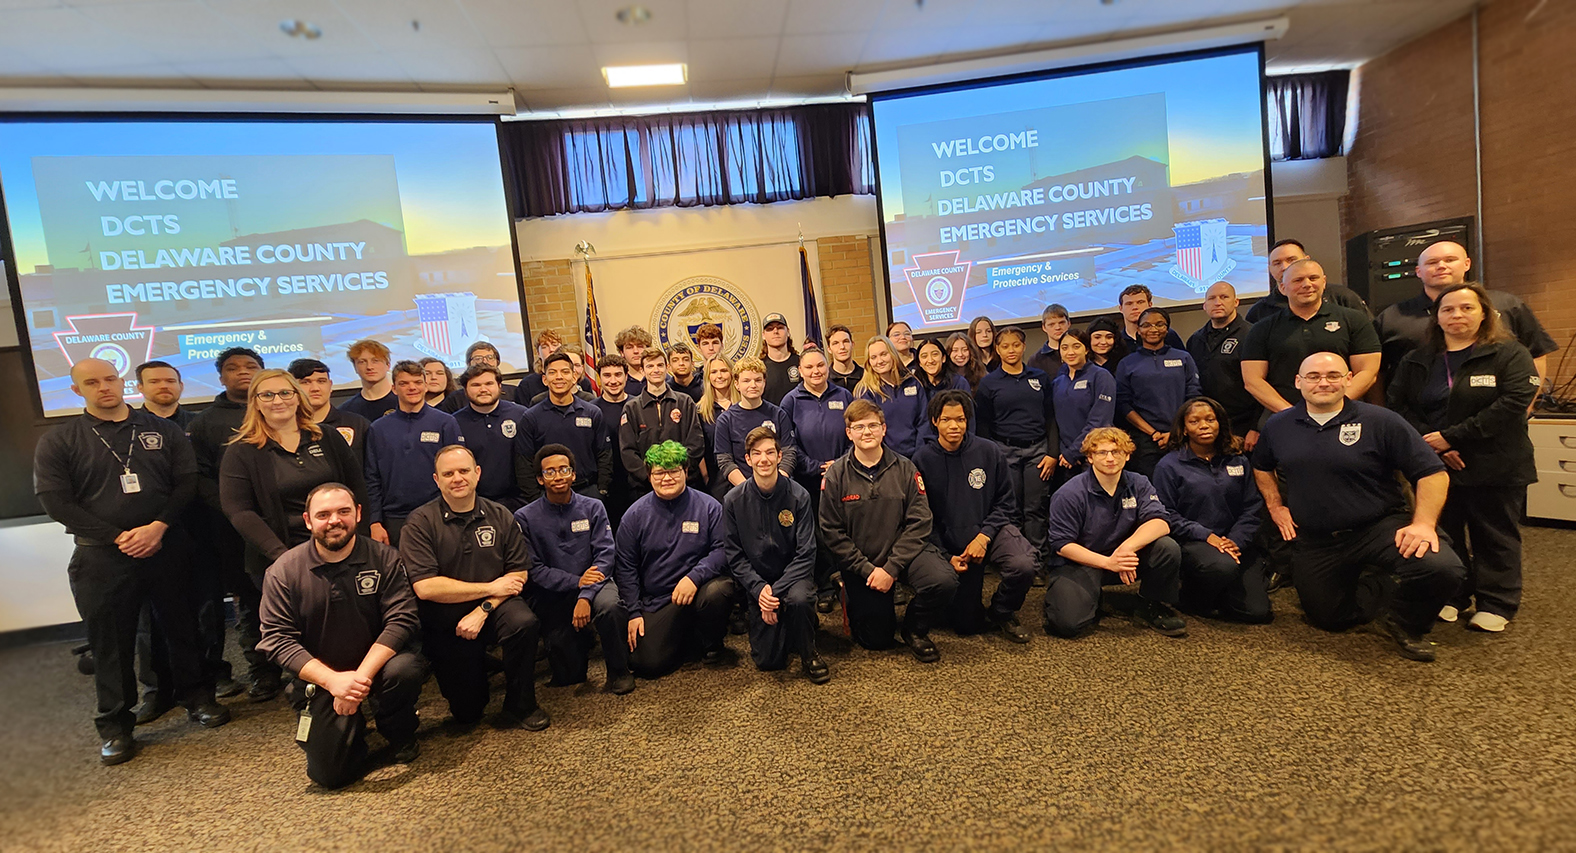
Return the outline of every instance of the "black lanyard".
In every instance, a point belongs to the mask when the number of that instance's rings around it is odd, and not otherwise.
[[[132,455],[137,444],[137,434],[134,426],[131,427],[131,438],[126,456],[122,458],[99,432],[96,426],[89,428],[123,468],[123,473],[130,474]]]

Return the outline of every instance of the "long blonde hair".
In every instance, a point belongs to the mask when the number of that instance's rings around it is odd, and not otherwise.
[[[260,372],[253,377],[248,392],[247,409],[242,423],[235,435],[228,443],[246,443],[260,448],[265,446],[268,440],[275,437],[268,428],[257,402],[258,389],[267,380],[282,378],[288,382],[290,389],[294,391],[297,404],[296,415],[296,424],[299,430],[310,435],[313,440],[322,439],[323,431],[312,419],[310,407],[297,381],[289,372],[279,369],[268,369]]]
[[[705,366],[704,390],[698,406],[701,418],[708,424],[715,423],[715,411],[718,405],[714,388],[710,380],[712,365],[719,363],[728,369],[729,374],[728,393],[728,400],[730,405],[739,402],[740,396],[736,384],[737,373],[730,362],[720,355],[709,360]]]
[[[865,371],[856,388],[871,397],[883,402],[888,401],[888,397],[882,385],[890,384],[895,388],[900,387],[913,375],[904,364],[890,337],[886,335],[874,335],[867,341]],[[892,359],[894,380],[889,382],[871,367],[869,358],[870,348],[878,342],[884,344],[888,349]]]

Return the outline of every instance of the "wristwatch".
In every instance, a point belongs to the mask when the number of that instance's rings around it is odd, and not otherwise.
[[[486,614],[490,614],[495,608],[494,604],[489,600],[485,600],[481,605],[481,610]]]

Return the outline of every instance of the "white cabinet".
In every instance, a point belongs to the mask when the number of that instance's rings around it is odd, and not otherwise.
[[[1529,519],[1544,519],[1576,521],[1576,418],[1534,417],[1529,424],[1529,435],[1533,444],[1539,481],[1528,487],[1526,513]]]

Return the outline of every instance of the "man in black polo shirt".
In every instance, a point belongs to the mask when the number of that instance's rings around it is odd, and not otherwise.
[[[186,704],[191,720],[213,728],[229,721],[229,712],[214,702],[213,684],[205,679],[197,650],[196,628],[189,602],[179,583],[184,574],[179,563],[191,556],[181,537],[178,520],[196,492],[197,466],[189,442],[173,423],[145,412],[131,410],[123,400],[123,380],[109,362],[90,357],[79,361],[71,369],[72,391],[84,399],[85,414],[50,431],[37,443],[34,465],[35,492],[48,515],[73,534],[76,546],[68,567],[69,584],[95,659],[96,727],[102,740],[99,760],[106,765],[123,763],[135,756],[133,704],[137,697],[133,665],[138,618],[144,602],[150,602],[167,644],[172,693]]]
[[[1305,247],[1296,239],[1281,239],[1271,247],[1268,258],[1269,294],[1255,302],[1246,313],[1247,322],[1251,325],[1269,317],[1287,306],[1287,297],[1278,289],[1284,272],[1291,264],[1309,257]],[[1358,311],[1371,318],[1372,312],[1359,294],[1348,287],[1336,284],[1329,284],[1324,295],[1333,303]]]
[[[1327,283],[1322,267],[1316,262],[1305,258],[1286,267],[1280,289],[1289,301],[1287,310],[1277,312],[1251,327],[1243,343],[1242,375],[1246,389],[1271,415],[1289,408],[1301,397],[1294,382],[1302,361],[1315,352],[1333,352],[1349,364],[1354,374],[1346,386],[1349,399],[1360,399],[1375,382],[1380,364],[1380,345],[1370,320],[1360,312],[1334,304],[1322,297]]]
[[[1435,660],[1433,645],[1425,639],[1438,613],[1464,580],[1466,570],[1447,542],[1441,542],[1435,527],[1450,483],[1443,462],[1399,414],[1348,398],[1351,374],[1344,360],[1333,353],[1317,353],[1304,360],[1295,381],[1305,401],[1268,419],[1252,457],[1255,479],[1280,536],[1293,544],[1293,580],[1310,623],[1335,632],[1376,619],[1406,658],[1421,661]],[[1414,484],[1415,505],[1410,511],[1396,472]],[[1366,564],[1396,577],[1386,609],[1387,580],[1379,574],[1361,572]]]
[[[1387,386],[1394,370],[1406,355],[1426,341],[1431,327],[1435,324],[1434,307],[1440,294],[1448,287],[1465,282],[1472,265],[1464,247],[1452,241],[1440,241],[1427,246],[1418,256],[1416,273],[1423,286],[1423,292],[1414,297],[1391,305],[1384,309],[1374,321],[1383,354],[1382,375]],[[1557,342],[1547,333],[1533,312],[1519,297],[1503,291],[1487,290],[1490,298],[1508,330],[1533,356],[1540,383],[1548,376],[1547,355],[1560,349]]]
[[[1244,341],[1251,326],[1238,312],[1239,301],[1234,286],[1221,280],[1208,289],[1203,307],[1208,321],[1188,339],[1187,348],[1198,367],[1203,394],[1216,400],[1225,408],[1233,434],[1244,438],[1246,449],[1250,451],[1258,439],[1257,427],[1262,411],[1261,405],[1245,388],[1241,367]]]
[[[549,716],[535,701],[534,668],[539,629],[537,616],[519,595],[526,585],[531,558],[526,539],[508,508],[475,494],[481,472],[468,448],[454,444],[439,451],[434,464],[440,496],[408,515],[400,547],[414,591],[419,599],[424,642],[423,651],[432,663],[440,689],[456,722],[466,726],[479,721],[489,700],[486,648],[494,644],[501,646],[506,687],[500,725],[539,731],[549,727]]]
[[[171,421],[184,430],[196,416],[195,412],[183,408],[180,403],[184,390],[183,380],[178,369],[163,361],[150,361],[137,366],[135,370],[137,388],[144,401],[142,410]]]
[[[326,788],[338,788],[357,780],[364,772],[367,750],[362,702],[374,698],[377,730],[391,744],[394,762],[409,763],[419,754],[415,736],[419,723],[415,706],[427,676],[426,663],[406,647],[418,627],[417,604],[397,551],[356,532],[361,513],[348,487],[337,482],[318,486],[307,495],[305,518],[313,539],[287,551],[268,570],[263,584],[261,650],[297,678],[289,688],[289,700],[299,714],[295,737],[306,753],[308,778]]]
[[[691,487],[703,487],[705,472],[697,468],[698,461],[705,453],[705,439],[695,402],[689,395],[674,390],[667,384],[666,355],[659,349],[648,346],[641,355],[644,389],[626,402],[618,426],[621,461],[634,489],[642,493],[650,490],[645,454],[652,447],[669,440],[676,441],[687,450],[689,462],[688,478]]]

